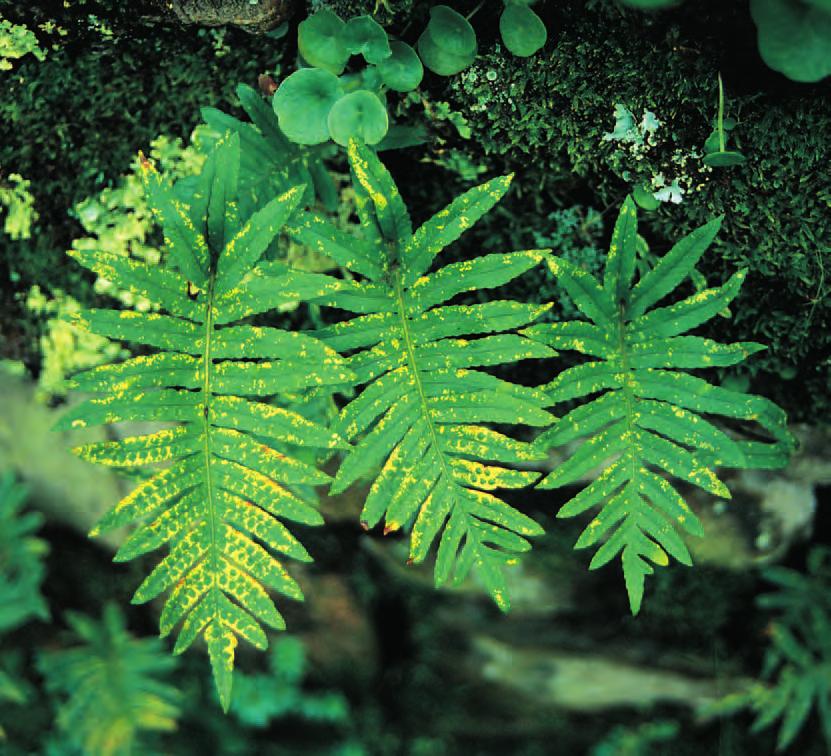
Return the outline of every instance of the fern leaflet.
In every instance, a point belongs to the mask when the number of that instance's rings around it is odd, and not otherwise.
[[[273,444],[330,449],[346,445],[333,432],[266,401],[272,395],[352,382],[353,375],[335,351],[308,335],[235,323],[242,318],[271,308],[285,292],[269,263],[256,263],[301,199],[303,187],[289,189],[242,223],[236,211],[239,136],[224,137],[206,162],[189,208],[179,203],[147,162],[144,169],[147,192],[164,229],[170,265],[162,268],[96,252],[73,250],[70,254],[83,265],[156,303],[165,313],[91,310],[82,314],[80,323],[96,333],[158,349],[156,353],[92,369],[75,377],[76,389],[105,393],[70,410],[57,426],[61,429],[127,421],[172,421],[180,424],[150,434],[81,446],[74,451],[89,461],[123,468],[161,464],[165,466],[123,498],[94,528],[93,535],[134,523],[138,525],[116,553],[116,561],[129,560],[168,544],[169,552],[137,590],[133,602],[144,603],[169,590],[159,624],[164,636],[181,623],[174,654],[183,652],[200,634],[204,635],[223,708],[228,708],[237,636],[262,649],[268,644],[261,623],[278,630],[286,626],[265,588],[302,600],[301,589],[274,554],[309,562],[308,553],[281,521],[286,520],[314,526],[323,522],[317,510],[291,486],[324,484],[330,477],[312,466],[273,448]]]
[[[503,300],[467,306],[445,304],[459,293],[500,286],[538,264],[544,255],[538,251],[491,254],[428,272],[436,255],[489,210],[507,192],[511,177],[498,178],[467,192],[413,233],[410,218],[392,178],[372,151],[354,142],[347,149],[358,195],[361,237],[348,235],[314,213],[299,214],[287,227],[288,233],[360,277],[341,281],[341,289],[318,302],[357,313],[356,317],[319,330],[315,335],[338,351],[351,353],[349,364],[364,390],[343,409],[337,431],[349,440],[361,438],[344,459],[331,490],[335,494],[379,469],[364,504],[361,521],[366,530],[384,520],[386,533],[412,526],[410,561],[424,561],[435,539],[440,539],[434,575],[437,585],[464,578],[473,566],[499,608],[509,608],[503,569],[531,546],[525,537],[541,534],[540,525],[488,492],[495,489],[523,487],[540,477],[536,472],[520,471],[480,461],[514,464],[540,459],[530,447],[480,424],[496,422],[546,426],[552,419],[542,408],[547,399],[541,392],[504,381],[476,368],[553,355],[548,347],[507,331],[535,320],[547,307]]]
[[[709,222],[680,241],[632,286],[636,265],[637,217],[634,202],[627,197],[615,226],[602,283],[589,273],[564,260],[551,257],[547,263],[587,320],[537,324],[521,332],[555,349],[572,349],[593,359],[566,370],[544,388],[552,404],[589,398],[564,416],[538,439],[539,446],[546,449],[584,439],[584,443],[562,464],[537,485],[542,488],[556,488],[572,484],[597,467],[611,461],[597,478],[559,510],[558,517],[573,517],[600,505],[601,509],[581,535],[575,548],[593,546],[609,535],[597,551],[589,568],[599,568],[622,552],[623,572],[633,614],[641,607],[645,577],[653,572],[651,564],[665,566],[670,555],[684,564],[691,564],[690,555],[675,526],[693,535],[702,535],[701,524],[673,485],[653,468],[690,483],[716,496],[730,498],[730,492],[714,471],[715,466],[774,468],[784,465],[793,446],[783,411],[767,399],[714,386],[699,377],[678,370],[733,365],[765,347],[752,341],[725,345],[698,336],[681,336],[725,309],[739,291],[746,272],[738,271],[723,287],[707,289],[668,307],[652,308],[688,276],[717,233],[721,219]],[[720,415],[738,421],[756,421],[774,438],[773,442],[736,440],[702,415]]]

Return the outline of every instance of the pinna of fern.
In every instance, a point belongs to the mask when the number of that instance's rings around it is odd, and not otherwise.
[[[346,444],[333,432],[267,400],[274,395],[352,382],[354,375],[334,350],[308,335],[236,322],[274,307],[283,298],[298,298],[305,290],[321,295],[316,279],[294,274],[290,288],[282,284],[279,266],[260,261],[262,254],[301,200],[303,187],[292,187],[245,220],[237,214],[239,135],[224,136],[206,161],[189,205],[183,205],[146,160],[142,166],[146,192],[164,231],[168,262],[161,267],[93,251],[69,252],[81,264],[156,303],[162,313],[88,309],[80,315],[80,324],[97,333],[159,350],[78,374],[74,379],[76,389],[103,394],[71,409],[59,422],[58,429],[128,421],[170,421],[177,425],[156,432],[78,447],[75,452],[89,461],[120,468],[160,465],[160,469],[134,489],[95,526],[92,536],[131,524],[135,527],[114,558],[123,562],[166,545],[168,553],[135,592],[134,603],[144,603],[169,590],[159,624],[163,636],[180,627],[174,653],[183,652],[200,634],[204,636],[222,706],[228,710],[235,650],[239,637],[261,649],[268,644],[262,625],[279,630],[286,626],[266,589],[300,600],[303,592],[281,562],[282,556],[309,562],[309,555],[283,522],[319,525],[323,518],[296,486],[326,484],[330,476],[289,454],[276,451],[275,444],[333,450]]]
[[[557,488],[573,484],[602,465],[602,472],[559,510],[558,517],[572,517],[600,507],[576,544],[576,549],[600,544],[589,569],[599,568],[620,554],[632,613],[640,611],[646,576],[653,573],[653,565],[666,566],[670,556],[689,566],[690,554],[677,529],[700,537],[703,526],[668,478],[677,478],[720,498],[730,498],[730,491],[717,475],[715,467],[772,468],[785,466],[795,443],[787,430],[785,413],[768,399],[723,388],[683,371],[735,365],[765,347],[753,342],[726,344],[685,334],[724,310],[740,290],[746,271],[738,271],[721,287],[707,289],[668,306],[655,307],[689,275],[717,233],[722,219],[714,219],[682,239],[632,286],[636,268],[637,216],[634,202],[627,197],[616,222],[602,282],[571,263],[551,255],[549,267],[587,320],[537,324],[520,333],[558,350],[573,350],[590,358],[564,371],[543,388],[551,404],[578,403],[535,442],[542,450],[582,441],[582,445],[537,485],[541,488]],[[726,417],[735,425],[759,424],[767,440],[744,440],[707,417]]]
[[[511,176],[494,179],[465,193],[415,231],[394,181],[373,151],[353,140],[347,150],[356,190],[360,235],[348,235],[314,212],[299,213],[288,223],[287,232],[301,242],[327,255],[353,274],[338,290],[316,301],[357,315],[314,333],[322,342],[346,355],[362,391],[343,408],[336,430],[354,444],[342,462],[331,490],[338,494],[363,477],[373,477],[360,519],[365,530],[384,520],[384,533],[411,528],[410,561],[421,562],[438,539],[435,584],[463,580],[473,569],[501,610],[509,607],[504,568],[531,547],[527,538],[543,532],[536,522],[489,492],[496,489],[524,487],[538,479],[539,473],[509,467],[541,458],[532,447],[485,426],[490,422],[546,426],[553,419],[543,408],[548,398],[541,392],[502,380],[478,368],[552,356],[551,348],[509,331],[534,321],[548,307],[502,300],[467,306],[446,304],[461,293],[501,286],[539,263],[544,254],[537,250],[485,255],[430,271],[436,256],[497,203],[510,186]]]

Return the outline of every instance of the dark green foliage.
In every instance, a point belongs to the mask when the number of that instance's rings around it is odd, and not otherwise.
[[[759,605],[778,614],[769,632],[770,644],[765,656],[763,676],[772,682],[772,687],[755,691],[750,697],[750,706],[756,712],[755,730],[764,729],[781,720],[778,739],[779,749],[786,748],[796,737],[813,711],[818,713],[827,748],[831,748],[831,594],[831,550],[824,546],[815,546],[809,554],[807,562],[807,575],[784,567],[769,567],[762,575],[779,590],[759,597]]]
[[[126,4],[108,3],[22,4],[8,11],[35,30],[41,21],[53,21],[70,32],[64,37],[55,33],[50,40],[58,44],[41,63],[28,55],[12,72],[4,72],[0,95],[0,162],[3,172],[17,172],[32,182],[30,188],[41,219],[31,240],[12,243],[0,237],[0,281],[3,285],[2,308],[4,322],[20,324],[13,327],[4,325],[0,354],[37,363],[30,336],[32,316],[22,308],[26,292],[36,283],[47,291],[57,287],[88,305],[94,298],[88,278],[62,254],[81,230],[67,209],[119,179],[139,149],[146,149],[161,132],[185,139],[199,122],[199,107],[237,105],[234,89],[240,80],[254,84],[259,73],[277,65],[284,51],[280,43],[263,44],[262,40],[238,30],[227,29],[224,39],[230,49],[218,56],[212,30],[195,28],[187,33],[151,22],[138,23],[108,39],[90,25],[88,14],[106,14],[112,5],[119,17]],[[130,11],[138,11],[140,6],[130,3]]]
[[[237,96],[250,121],[242,121],[215,108],[205,107],[201,109],[203,118],[221,137],[227,130],[239,135],[241,147],[240,172],[239,176],[240,212],[245,216],[262,207],[273,197],[299,185],[306,186],[305,202],[313,204],[317,197],[330,212],[337,207],[337,191],[322,159],[322,148],[309,148],[301,147],[288,140],[279,128],[278,118],[271,105],[255,89],[241,83],[236,90]],[[309,129],[308,114],[304,112],[306,129]]]
[[[243,724],[258,728],[264,728],[273,720],[282,718],[295,717],[314,722],[343,725],[349,722],[349,706],[344,696],[336,692],[312,693],[304,690],[303,685],[307,664],[306,653],[301,641],[292,637],[284,637],[274,642],[270,651],[268,671],[264,674],[238,675],[235,685],[235,694],[230,713]]]
[[[340,493],[363,477],[374,477],[360,519],[366,530],[383,521],[385,533],[411,529],[410,560],[421,563],[437,542],[435,584],[464,580],[473,569],[502,611],[510,606],[504,571],[531,547],[526,537],[542,534],[541,526],[488,491],[524,487],[538,478],[537,473],[507,467],[536,458],[527,445],[488,428],[481,423],[548,424],[552,418],[540,408],[544,393],[499,379],[477,368],[554,355],[551,349],[510,332],[538,318],[548,307],[501,300],[468,307],[446,304],[458,294],[501,286],[537,265],[544,255],[538,250],[484,255],[430,272],[439,253],[462,235],[507,192],[512,177],[500,177],[472,189],[413,231],[411,219],[393,179],[374,153],[352,139],[348,153],[358,195],[359,238],[345,233],[317,214],[300,214],[287,228],[289,235],[328,255],[351,273],[335,292],[317,301],[355,313],[353,318],[314,332],[323,342],[346,354],[363,391],[344,408],[335,429],[345,438],[357,441],[339,468],[331,493]]]
[[[751,0],[750,6],[753,19],[758,29],[758,43],[761,56],[770,67],[799,82],[815,82],[831,75],[831,4],[826,0]]]
[[[35,535],[42,523],[42,516],[33,512],[24,512],[23,507],[27,494],[25,487],[17,483],[11,473],[5,472],[0,476],[0,650],[0,746],[5,736],[3,725],[9,724],[14,711],[13,705],[24,705],[29,697],[27,684],[15,673],[21,659],[13,652],[6,653],[2,638],[32,619],[48,620],[49,611],[41,591],[41,584],[45,578],[44,559],[48,550],[47,543]]]
[[[267,398],[351,383],[353,377],[335,351],[307,336],[274,328],[257,328],[238,321],[272,309],[307,286],[315,297],[328,290],[312,273],[280,278],[286,267],[260,262],[262,255],[303,197],[303,187],[292,187],[249,217],[239,215],[240,136],[228,133],[211,151],[185,205],[146,161],[143,168],[149,203],[163,227],[167,250],[167,265],[155,266],[97,252],[72,252],[78,262],[148,299],[168,314],[93,309],[82,313],[79,324],[94,332],[159,350],[118,363],[97,367],[75,376],[76,387],[100,395],[72,408],[58,423],[59,430],[130,421],[164,421],[181,423],[149,434],[83,445],[74,451],[89,461],[117,468],[166,465],[138,485],[99,521],[92,536],[128,525],[136,525],[114,559],[125,562],[165,546],[169,552],[135,592],[133,603],[144,603],[167,593],[159,628],[164,636],[179,628],[175,653],[184,652],[199,636],[205,639],[223,709],[229,707],[236,646],[240,638],[263,650],[268,639],[260,623],[280,631],[286,624],[265,589],[302,601],[302,590],[275,555],[310,562],[311,557],[282,521],[313,525],[323,523],[315,505],[293,487],[326,483],[330,477],[291,453],[277,452],[274,443],[318,449],[344,448],[344,442],[330,431],[293,411],[270,405]]]
[[[40,590],[45,574],[44,559],[48,550],[46,542],[34,535],[42,523],[42,516],[33,512],[22,512],[27,490],[15,481],[12,475],[7,472],[0,475],[0,635],[11,631],[33,618],[48,619],[49,613]]]
[[[157,638],[134,638],[127,630],[123,615],[115,605],[106,605],[100,622],[78,613],[68,613],[66,619],[73,633],[72,647],[41,653],[37,666],[46,679],[46,688],[57,700],[57,727],[62,739],[79,753],[100,756],[124,756],[142,751],[141,738],[145,732],[168,732],[174,730],[179,713],[180,694],[170,681],[177,662],[166,652]]]
[[[544,24],[536,13],[520,0],[512,2],[508,0],[499,21],[500,33],[505,46],[515,55],[522,57],[528,57],[536,53],[545,43],[547,39],[547,31]]]
[[[534,442],[544,449],[583,442],[537,486],[560,489],[590,475],[594,480],[561,508],[557,517],[572,517],[600,507],[574,547],[599,546],[589,569],[601,567],[620,554],[632,613],[640,610],[646,576],[653,574],[653,565],[666,566],[670,557],[691,566],[689,551],[676,529],[685,535],[703,536],[702,524],[667,477],[678,478],[716,496],[730,499],[730,492],[716,474],[716,466],[773,469],[785,466],[794,445],[783,411],[766,398],[730,391],[684,371],[734,365],[765,347],[753,342],[726,344],[686,334],[722,311],[735,298],[745,277],[740,270],[723,287],[707,289],[666,307],[656,307],[688,277],[718,232],[721,219],[715,219],[680,240],[651,268],[638,266],[637,212],[632,198],[626,198],[615,226],[602,281],[566,260],[550,257],[549,265],[580,311],[584,320],[538,324],[520,332],[557,350],[574,350],[591,359],[562,372],[544,388],[552,405],[580,402]],[[773,442],[733,438],[704,416],[758,424]]]
[[[680,727],[677,722],[659,720],[652,722],[647,722],[637,727],[616,727],[599,743],[592,748],[590,756],[652,756],[656,754],[665,752],[665,744],[674,742],[679,734]]]
[[[519,171],[524,185],[536,187],[528,202],[540,195],[565,203],[590,192],[595,208],[618,204],[630,186],[658,175],[687,177],[691,187],[679,205],[664,204],[644,221],[644,232],[654,250],[666,249],[670,240],[723,213],[725,219],[712,253],[700,271],[708,278],[722,277],[729,269],[748,268],[748,279],[729,322],[717,324],[729,338],[762,340],[771,347],[746,370],[797,419],[831,417],[831,397],[827,390],[831,374],[831,299],[826,272],[831,266],[831,188],[828,183],[826,138],[831,109],[828,87],[782,90],[755,54],[755,40],[743,7],[713,2],[685,4],[678,9],[648,17],[636,12],[622,13],[612,5],[569,2],[547,7],[546,23],[557,28],[557,40],[534,58],[534,64],[485,51],[471,68],[450,83],[453,107],[464,113],[473,132],[472,143],[456,142],[476,160]],[[697,160],[715,114],[713,84],[720,69],[730,87],[729,112],[738,119],[730,139],[749,158],[746,165],[711,173]],[[653,111],[662,122],[659,144],[639,162],[615,143],[602,141],[614,124],[613,103],[622,103],[634,112]],[[675,160],[676,149],[688,156],[682,167]],[[493,234],[509,226],[495,220]],[[791,380],[795,373],[801,389],[795,392]],[[731,44],[725,49],[724,34],[731,34]]]
[[[386,87],[394,91],[406,92],[415,89],[421,82],[423,67],[414,50],[404,42],[398,41],[392,46],[384,28],[369,15],[354,16],[346,22],[325,6],[299,23],[297,36],[300,57],[313,67],[300,67],[283,80],[274,95],[273,104],[282,131],[292,142],[305,145],[321,144],[330,140],[345,147],[351,138],[386,150],[424,142],[424,138],[399,127],[391,129],[387,109]],[[358,55],[362,58],[363,68],[352,67],[350,62]],[[351,70],[345,72],[348,63]]]
[[[389,22],[393,22],[397,25],[406,23],[411,16],[415,7],[423,4],[423,0],[309,0],[307,4],[311,14],[321,8],[329,8],[342,18],[371,14],[385,25]]]
[[[703,163],[711,167],[728,167],[743,165],[746,161],[746,157],[737,150],[727,150],[727,138],[730,130],[735,127],[735,122],[732,118],[725,124],[724,113],[724,91],[722,78],[719,73],[718,82],[719,86],[718,113],[715,129],[705,141]]]
[[[433,72],[442,76],[452,76],[464,70],[474,61],[478,48],[476,33],[466,18],[447,5],[436,5],[430,9],[430,20],[418,40],[418,51],[425,66]]]

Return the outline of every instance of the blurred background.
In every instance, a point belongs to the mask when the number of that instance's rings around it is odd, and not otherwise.
[[[534,6],[548,27],[549,44],[532,60],[517,59],[500,48],[492,3],[456,2],[478,30],[480,56],[462,75],[426,78],[419,90],[388,102],[397,120],[425,127],[428,142],[384,157],[419,222],[478,180],[516,170],[515,189],[450,255],[549,246],[591,271],[601,268],[617,206],[634,184],[662,179],[666,199],[642,219],[642,234],[656,253],[718,212],[728,215],[712,253],[699,267],[702,280],[721,282],[738,267],[749,268],[748,281],[731,311],[710,326],[720,339],[757,340],[771,347],[744,367],[718,372],[719,382],[766,395],[787,408],[801,447],[788,469],[775,473],[744,472],[727,477],[734,499],[724,504],[685,489],[707,535],[689,544],[696,567],[672,566],[650,579],[642,613],[631,618],[618,566],[588,573],[585,554],[571,550],[582,524],[552,517],[573,491],[522,491],[507,498],[549,531],[511,576],[512,612],[503,617],[475,582],[436,592],[430,566],[407,567],[405,540],[359,529],[362,488],[319,502],[328,526],[297,533],[316,561],[293,569],[307,602],[282,606],[289,628],[264,655],[240,649],[231,712],[221,714],[203,652],[171,657],[169,640],[157,638],[159,605],[130,606],[130,598],[154,558],[111,564],[121,535],[90,541],[86,531],[135,481],[77,460],[67,449],[119,431],[94,429],[67,437],[49,429],[76,397],[67,386],[69,374],[124,355],[123,346],[77,330],[67,319],[81,307],[119,300],[122,307],[143,307],[135,297],[85,273],[64,254],[67,249],[102,249],[153,262],[162,255],[160,234],[149,215],[136,174],[139,149],[173,179],[198,172],[209,135],[198,108],[211,105],[240,116],[235,87],[267,75],[278,81],[296,65],[296,21],[325,4],[345,17],[376,10],[387,28],[409,39],[423,24],[430,2],[355,0],[268,3],[268,19],[238,12],[218,19],[196,2],[162,8],[151,1],[0,2],[0,589],[0,754],[586,754],[592,756],[773,753],[780,741],[797,754],[826,754],[831,732],[831,565],[824,545],[829,540],[831,313],[824,268],[831,261],[830,84],[797,84],[763,65],[747,4],[694,0],[652,16],[602,0],[548,0]],[[724,79],[735,141],[748,165],[729,171],[701,171],[698,160],[717,108],[719,71]],[[555,302],[555,315],[572,315],[573,307],[542,268],[511,285],[513,299]],[[627,117],[638,123],[649,112],[662,124],[643,151],[620,137]],[[326,270],[328,262],[290,244],[275,252],[311,270]],[[330,160],[346,219],[352,199],[342,156]],[[526,365],[513,379],[532,386],[550,379],[551,364]],[[278,321],[307,326],[317,313],[288,307]],[[310,408],[324,418],[334,405]]]

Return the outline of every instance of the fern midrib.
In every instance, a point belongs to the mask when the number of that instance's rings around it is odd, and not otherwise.
[[[394,271],[395,280],[394,284],[397,308],[402,330],[402,335],[407,353],[408,365],[418,392],[424,418],[429,430],[432,443],[441,462],[443,476],[451,484],[455,482],[447,466],[445,456],[441,449],[424,390],[415,358],[413,341],[411,337],[408,322],[403,296],[403,288],[399,271]]]
[[[626,406],[626,417],[627,431],[632,441],[633,448],[630,452],[630,460],[631,472],[629,480],[635,481],[638,470],[636,463],[636,454],[640,450],[635,440],[638,436],[638,431],[635,424],[636,408],[635,410],[636,399],[629,384],[629,379],[633,372],[629,362],[626,342],[625,319],[627,305],[624,301],[620,301],[618,307],[618,347],[621,363],[621,370],[624,377],[622,390]]]
[[[206,492],[209,522],[210,526],[210,550],[211,558],[216,559],[218,552],[216,525],[216,512],[214,498],[214,488],[212,478],[212,466],[211,462],[213,454],[211,446],[210,417],[212,350],[212,344],[214,309],[213,302],[216,279],[215,273],[211,273],[207,289],[204,344],[204,369],[202,422],[203,422],[205,464],[206,474]],[[217,583],[215,570],[211,570],[211,592],[215,594]]]

